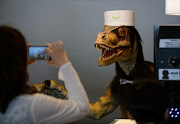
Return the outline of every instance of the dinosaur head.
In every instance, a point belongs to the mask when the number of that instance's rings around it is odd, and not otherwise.
[[[102,56],[99,58],[98,63],[99,66],[106,66],[111,64],[115,62],[121,63],[134,62],[136,61],[137,51],[137,44],[136,37],[131,30],[132,29],[126,26],[109,26],[105,25],[104,28],[104,32],[100,32],[97,37],[95,44],[95,47],[98,49],[102,50]]]

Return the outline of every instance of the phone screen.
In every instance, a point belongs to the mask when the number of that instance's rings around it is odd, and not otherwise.
[[[47,46],[32,46],[28,48],[28,49],[29,60],[50,60],[50,55],[47,53],[45,53],[45,48],[46,50]]]

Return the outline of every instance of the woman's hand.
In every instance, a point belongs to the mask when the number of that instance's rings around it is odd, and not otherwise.
[[[48,64],[53,65],[59,68],[59,67],[68,62],[69,62],[67,55],[64,49],[64,45],[62,41],[57,41],[59,42],[55,42],[51,44],[47,43],[49,44],[45,44],[49,47],[47,48],[46,48],[45,52],[46,52],[51,56],[51,60],[48,61]]]

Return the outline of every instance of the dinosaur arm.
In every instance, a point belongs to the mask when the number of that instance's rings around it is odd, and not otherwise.
[[[110,88],[104,95],[100,97],[98,101],[95,103],[90,103],[90,111],[88,115],[89,118],[96,119],[100,119],[106,115],[110,113],[114,110],[116,109],[119,104],[119,99],[114,98],[111,93],[111,92]]]
[[[45,94],[58,98],[64,99],[68,99],[68,93],[66,89],[62,85],[58,83],[53,80],[45,80],[45,81],[39,84],[34,84],[31,89],[33,88],[36,89],[37,92]]]

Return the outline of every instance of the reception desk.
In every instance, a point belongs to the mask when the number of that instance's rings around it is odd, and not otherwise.
[[[134,120],[128,119],[114,119],[114,121],[109,124],[137,124]]]

